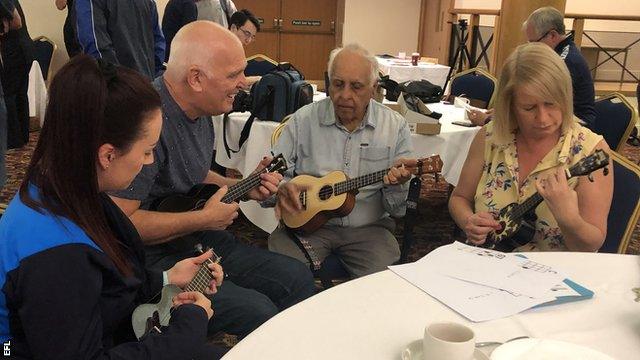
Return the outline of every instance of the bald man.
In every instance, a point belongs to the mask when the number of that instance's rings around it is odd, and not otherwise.
[[[416,165],[416,160],[404,159],[412,153],[410,131],[404,118],[389,108],[373,100],[378,71],[376,59],[358,44],[353,44],[332,51],[328,64],[330,84],[330,97],[299,109],[287,123],[274,149],[285,156],[288,166],[285,178],[304,174],[321,177],[334,170],[341,170],[352,178],[389,168],[395,164]],[[352,212],[345,217],[332,219],[314,233],[300,237],[311,245],[317,258],[322,261],[331,253],[336,254],[352,277],[358,277],[382,270],[399,259],[400,253],[398,242],[393,234],[395,224],[390,215],[398,216],[404,214],[408,189],[406,182],[412,176],[406,168],[392,168],[383,183],[374,184],[360,189]],[[305,256],[287,231],[279,227],[269,237],[269,249],[308,262]],[[301,211],[300,190],[295,184],[289,182],[279,187],[276,211],[286,211],[290,213]]]
[[[166,72],[153,82],[162,99],[163,124],[159,142],[154,150],[154,163],[144,167],[128,189],[114,194],[114,200],[131,219],[146,246],[148,266],[166,270],[182,259],[193,256],[194,245],[198,243],[211,248],[222,258],[221,264],[226,274],[225,280],[211,300],[215,313],[210,323],[210,332],[222,331],[243,337],[278,312],[314,294],[315,290],[311,273],[305,266],[293,259],[241,243],[224,229],[238,216],[238,203],[226,204],[220,201],[227,187],[239,181],[210,171],[214,136],[211,116],[231,111],[234,96],[245,85],[243,71],[246,65],[242,44],[233,33],[210,21],[196,21],[185,26],[175,35]],[[180,213],[164,213],[153,211],[150,207],[155,200],[178,193],[186,193],[196,184],[209,183],[218,185],[222,188],[209,199],[202,210]],[[262,174],[260,186],[249,192],[249,199],[263,200],[275,193],[282,177],[278,174]],[[267,158],[257,168],[261,168],[271,160]]]

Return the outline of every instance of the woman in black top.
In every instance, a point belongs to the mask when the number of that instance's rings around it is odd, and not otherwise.
[[[210,301],[200,292],[183,292],[173,299],[175,307],[168,327],[161,333],[151,333],[138,342],[133,335],[130,316],[137,305],[151,300],[160,290],[163,283],[163,273],[145,270],[143,247],[138,234],[128,219],[104,192],[126,188],[144,165],[153,162],[153,148],[158,140],[162,122],[159,96],[146,78],[131,70],[94,60],[84,54],[74,58],[59,71],[51,84],[49,102],[41,135],[19,193],[10,204],[0,223],[0,342],[10,341],[11,356],[30,359],[213,359],[221,357],[222,350],[206,345],[207,324],[213,313]],[[166,272],[166,282],[184,287],[193,277],[203,261],[212,254],[208,252],[198,257],[185,259]],[[219,265],[211,265],[214,280],[209,284],[206,293],[213,293],[222,280],[222,270]]]

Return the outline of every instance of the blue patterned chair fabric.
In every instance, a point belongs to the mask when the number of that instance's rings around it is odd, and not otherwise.
[[[603,245],[599,252],[610,253],[623,253],[625,252],[632,233],[638,220],[640,200],[640,167],[618,153],[612,152],[611,157],[611,163],[609,166],[613,166],[614,182],[614,186],[612,202],[607,222],[607,234]]]
[[[617,94],[612,94],[600,99],[595,102],[596,117],[595,122],[593,127],[593,131],[603,136],[611,149],[619,151],[626,139],[629,135],[635,122],[634,110],[626,101],[623,95]]]
[[[450,93],[455,96],[465,95],[465,97],[472,99],[480,100],[484,102],[489,106],[495,89],[495,82],[480,72],[474,71],[454,77],[451,83],[451,89]]]
[[[247,64],[245,71],[245,76],[261,76],[266,74],[276,69],[277,65],[273,63],[268,60],[258,57],[248,59]]]

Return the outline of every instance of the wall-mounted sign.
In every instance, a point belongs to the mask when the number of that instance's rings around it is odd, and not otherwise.
[[[321,21],[319,20],[301,20],[296,19],[292,20],[292,25],[297,26],[321,26]]]

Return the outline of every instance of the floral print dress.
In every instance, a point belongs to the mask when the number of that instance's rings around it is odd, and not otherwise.
[[[485,142],[483,172],[476,189],[475,202],[475,212],[487,211],[497,216],[501,209],[512,203],[521,203],[537,192],[535,185],[537,179],[555,170],[557,166],[570,167],[593,152],[596,145],[602,140],[602,136],[596,134],[574,121],[574,124],[564,131],[555,147],[536,166],[522,183],[522,187],[519,186],[519,169],[515,133],[510,134],[508,138],[500,139],[493,131],[493,122],[485,125],[486,136]],[[537,220],[535,224],[535,234],[533,239],[530,243],[519,248],[514,251],[563,251],[567,250],[559,227],[546,203],[542,202],[536,209]],[[573,178],[568,181],[571,188],[575,188],[578,182],[578,178]]]

